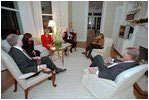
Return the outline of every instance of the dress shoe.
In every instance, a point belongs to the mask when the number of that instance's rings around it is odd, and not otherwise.
[[[64,72],[68,69],[58,69],[57,71],[56,69],[56,74],[63,72]]]

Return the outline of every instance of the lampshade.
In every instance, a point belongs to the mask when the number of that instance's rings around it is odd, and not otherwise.
[[[54,20],[49,20],[48,25],[48,27],[52,27],[56,26],[56,24]]]

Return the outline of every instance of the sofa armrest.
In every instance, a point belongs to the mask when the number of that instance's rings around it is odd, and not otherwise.
[[[90,81],[90,79],[94,80],[94,79],[98,81],[101,81],[110,86],[114,88],[118,87],[117,86],[115,82],[115,81],[110,80],[101,78],[99,78],[97,74],[90,74],[87,68],[86,70],[85,68],[84,73],[84,77],[85,77],[89,78],[86,80]]]
[[[23,80],[35,74],[36,73],[32,72],[30,73],[22,74],[22,75],[18,77],[20,78],[18,79]]]
[[[37,45],[33,47],[35,48],[33,49],[40,51],[41,53],[41,57],[49,55],[49,53],[48,49],[44,47],[41,45]]]

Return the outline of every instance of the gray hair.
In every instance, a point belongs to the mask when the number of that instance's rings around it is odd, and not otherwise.
[[[6,41],[8,42],[10,46],[16,46],[17,44],[18,39],[18,35],[15,34],[11,34],[7,36]]]
[[[137,48],[129,47],[127,49],[126,47],[127,53],[127,54],[131,56],[133,58],[131,59],[137,61],[138,58],[140,53],[138,49]]]

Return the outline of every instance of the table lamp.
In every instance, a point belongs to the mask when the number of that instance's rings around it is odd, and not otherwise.
[[[48,27],[52,27],[52,31],[54,34],[54,28],[56,25],[55,21],[53,20],[49,20],[48,25]]]

